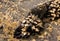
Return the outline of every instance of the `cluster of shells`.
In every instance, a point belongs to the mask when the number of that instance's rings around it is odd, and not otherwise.
[[[21,25],[17,28],[14,35],[16,35],[13,37],[20,38],[27,38],[31,35],[33,35],[33,36],[37,34],[41,34],[41,31],[44,31],[44,27],[43,29],[42,24],[43,26],[42,22],[37,16],[33,15],[29,15],[24,21],[22,21]]]
[[[48,18],[52,21],[56,20],[60,18],[60,1],[58,0],[54,0],[52,1],[51,1],[47,7],[47,11],[45,15],[46,17],[47,18]]]
[[[52,14],[50,15],[54,18],[51,20],[54,20],[60,18],[60,1],[56,0],[58,1],[51,2],[50,6],[49,10],[50,8],[49,12]],[[52,11],[53,12],[51,12],[51,11]]]
[[[15,38],[27,38],[32,35],[33,35],[33,36],[37,34],[41,34],[41,32],[43,32],[45,28],[43,24],[44,24],[44,21],[46,24],[47,20],[50,22],[50,19],[52,21],[60,18],[60,1],[58,0],[53,0],[55,1],[51,1],[49,4],[45,4],[35,7],[37,8],[32,9],[28,16],[25,18],[26,19],[22,21],[20,25],[21,26],[17,26],[19,27],[15,30],[14,37]]]

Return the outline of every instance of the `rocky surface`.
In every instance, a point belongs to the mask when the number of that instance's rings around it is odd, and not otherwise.
[[[51,0],[0,0],[0,41],[60,41],[60,19],[51,22],[49,21],[50,23],[47,22],[47,23],[44,25],[44,27],[48,27],[45,32],[40,35],[37,35],[37,36],[31,36],[31,38],[28,39],[16,39],[16,38],[14,38],[14,33],[16,29],[21,23],[23,20],[25,20],[25,19],[28,16],[28,13],[31,11],[31,9],[35,8],[36,7],[40,5],[42,6],[44,3],[47,3],[48,5],[49,1],[51,1]],[[60,1],[59,0],[55,0],[54,4],[56,1],[59,1],[59,3],[60,3]],[[57,7],[57,8],[60,8],[60,6]],[[43,19],[43,21],[46,19]],[[60,12],[60,11],[57,11]],[[55,4],[55,5],[57,5]],[[48,25],[50,25],[48,26]],[[53,2],[52,3],[53,3]],[[60,4],[59,4],[60,5]],[[60,9],[59,9],[60,10]],[[54,16],[54,15],[53,15]],[[50,17],[49,17],[50,18]],[[54,17],[53,17],[54,18]],[[46,21],[45,21],[46,22]]]

